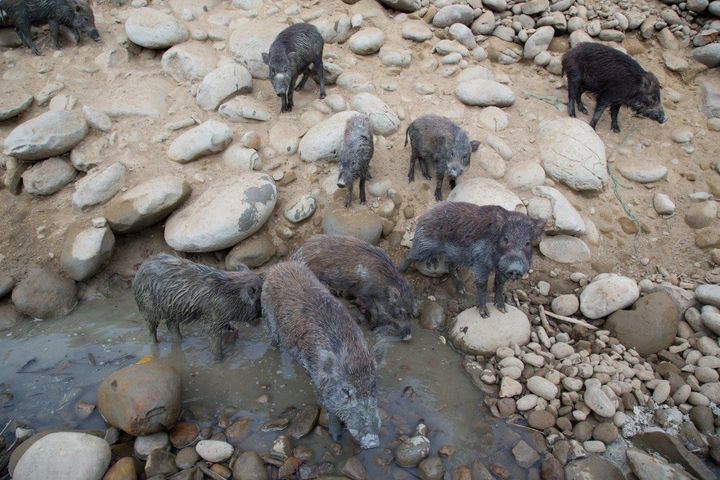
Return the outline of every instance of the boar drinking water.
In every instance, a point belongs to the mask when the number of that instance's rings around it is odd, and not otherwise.
[[[290,112],[293,107],[293,91],[302,89],[312,71],[315,80],[320,84],[320,99],[325,97],[324,69],[322,60],[324,41],[321,35],[315,26],[307,23],[301,23],[292,25],[280,32],[272,44],[268,53],[262,53],[263,60],[269,67],[269,76],[275,92],[281,99],[281,112]],[[301,74],[303,75],[299,84],[295,86],[297,78]]]
[[[293,256],[294,260],[304,262],[322,282],[334,290],[348,293],[352,297],[370,313],[372,326],[380,331],[398,336],[404,340],[411,340],[411,323],[415,302],[414,294],[408,282],[382,250],[366,242],[353,237],[337,235],[315,235],[306,241]]]
[[[668,120],[662,106],[659,83],[654,74],[646,71],[630,56],[610,47],[596,43],[584,42],[572,48],[563,55],[562,62],[563,74],[567,75],[568,87],[568,112],[571,117],[576,117],[575,106],[583,113],[588,113],[581,99],[582,93],[588,91],[596,97],[596,106],[590,124],[594,129],[606,108],[610,107],[612,131],[619,132],[618,115],[621,106],[626,105],[636,112],[663,124]]]
[[[477,150],[479,141],[470,141],[466,132],[448,118],[434,115],[426,115],[417,119],[410,124],[406,131],[405,147],[409,137],[411,145],[411,153],[408,182],[414,181],[415,165],[416,159],[419,163],[423,176],[427,179],[431,179],[428,162],[434,163],[435,169],[436,181],[435,198],[439,202],[442,198],[441,190],[446,171],[447,173],[451,190],[455,187],[457,179],[469,165],[472,152]]]
[[[153,339],[157,344],[157,329],[160,322],[164,320],[168,328],[179,340],[181,337],[180,324],[197,323],[210,338],[210,348],[216,360],[222,359],[222,337],[225,330],[232,325],[242,321],[251,322],[260,316],[261,310],[260,297],[262,286],[262,280],[257,274],[245,269],[234,272],[223,271],[166,254],[159,254],[143,262],[135,276],[132,287],[139,310],[146,320]]]
[[[306,265],[296,262],[285,262],[273,266],[267,274],[262,293],[263,322],[274,344],[282,346],[307,372],[322,405],[330,417],[330,432],[334,440],[339,440],[342,423],[346,426],[352,437],[365,449],[379,447],[380,418],[377,405],[376,382],[376,365],[366,345],[363,334],[343,306],[315,276]]]
[[[370,177],[368,169],[374,150],[372,129],[368,118],[365,114],[354,116],[347,121],[342,144],[339,155],[340,165],[337,186],[341,188],[348,188],[345,207],[349,206],[352,201],[352,194],[354,181],[359,179],[360,203],[366,203],[365,182]]]
[[[60,25],[70,28],[76,43],[80,40],[80,33],[84,33],[96,41],[100,41],[100,36],[96,28],[92,8],[86,0],[0,0],[0,26],[14,26],[20,39],[36,55],[41,55],[40,51],[33,41],[31,33],[31,26],[39,26],[49,24],[54,48],[60,49],[59,37]]]
[[[536,221],[525,215],[496,206],[479,206],[470,203],[445,201],[437,204],[419,218],[412,246],[400,270],[405,271],[411,263],[425,261],[434,257],[445,256],[452,280],[459,293],[463,291],[457,267],[467,267],[473,271],[477,288],[478,308],[483,317],[487,317],[486,294],[488,278],[491,271],[495,271],[494,287],[496,308],[505,312],[504,289],[505,280],[520,278],[530,270],[532,258],[532,243],[543,235],[544,221]]]

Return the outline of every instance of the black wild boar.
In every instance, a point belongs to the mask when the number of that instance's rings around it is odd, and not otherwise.
[[[412,246],[400,269],[403,273],[412,262],[421,262],[434,257],[444,256],[448,264],[450,274],[455,287],[459,292],[463,291],[457,267],[468,267],[473,271],[477,288],[478,308],[483,317],[487,317],[486,294],[488,278],[491,271],[495,271],[494,289],[495,295],[495,304],[500,311],[505,311],[503,287],[507,279],[518,279],[530,270],[532,259],[533,241],[542,237],[545,221],[536,221],[523,214],[512,212],[498,206],[479,206],[470,203],[445,201],[437,204],[419,218]]]
[[[366,203],[365,186],[365,180],[371,178],[369,171],[369,164],[374,152],[373,134],[369,119],[366,115],[362,114],[353,117],[348,120],[345,128],[343,142],[339,154],[339,172],[337,186],[341,188],[348,188],[345,207],[349,207],[352,201],[352,192],[355,179],[359,179],[360,204]]]
[[[408,173],[409,182],[414,181],[415,164],[418,160],[423,175],[427,180],[432,178],[429,172],[428,162],[432,162],[435,166],[436,182],[435,199],[439,202],[442,198],[442,185],[446,171],[448,176],[451,190],[455,187],[457,179],[469,165],[472,152],[477,150],[480,143],[476,141],[470,141],[466,132],[451,120],[445,117],[433,115],[425,115],[412,122],[406,130],[405,146],[407,146],[409,136],[411,147],[410,167]]]
[[[370,312],[372,326],[382,332],[386,331],[405,340],[411,340],[411,322],[415,305],[414,293],[408,282],[382,250],[366,242],[353,237],[338,235],[315,235],[303,243],[302,247],[292,256],[293,260],[304,262],[317,277],[332,290],[346,292]]]
[[[307,23],[300,23],[292,25],[280,32],[272,44],[268,53],[262,53],[263,60],[269,67],[269,76],[275,92],[281,99],[281,112],[290,112],[293,107],[293,91],[302,89],[311,73],[320,86],[320,98],[325,98],[325,90],[324,69],[322,57],[323,53],[324,41],[321,35],[315,26]],[[297,79],[300,74],[303,75],[299,84],[295,85]]]
[[[571,117],[576,117],[575,106],[583,113],[588,113],[581,99],[583,92],[591,92],[596,98],[596,106],[590,124],[595,129],[597,124],[606,108],[610,106],[612,130],[617,133],[620,129],[618,122],[618,113],[622,105],[628,106],[636,112],[662,124],[668,120],[662,106],[659,83],[655,75],[644,70],[632,57],[613,48],[598,43],[584,42],[572,48],[563,55],[562,62],[563,75],[567,75],[568,87],[568,112]]]
[[[377,404],[376,379],[376,364],[367,347],[360,327],[353,321],[345,308],[314,275],[306,265],[296,262],[284,262],[273,266],[267,273],[262,294],[263,322],[273,343],[282,347],[305,369],[310,378],[320,402],[330,417],[329,431],[333,438],[338,441],[343,423],[362,449],[379,447],[380,420]]]
[[[260,297],[263,279],[251,271],[240,269],[236,272],[224,271],[166,254],[159,254],[143,262],[135,276],[132,287],[139,310],[146,320],[154,342],[157,343],[157,329],[160,322],[164,320],[168,328],[177,338],[181,340],[180,324],[197,323],[210,338],[210,348],[216,360],[222,360],[222,334],[228,327],[242,321],[251,322],[261,315]]]
[[[85,0],[0,0],[0,26],[14,26],[20,39],[36,55],[41,55],[40,50],[33,42],[31,32],[31,26],[39,26],[49,24],[54,47],[60,50],[59,33],[61,25],[69,28],[76,43],[80,40],[80,33],[84,33],[96,41],[100,41],[100,35],[96,28],[91,3]]]

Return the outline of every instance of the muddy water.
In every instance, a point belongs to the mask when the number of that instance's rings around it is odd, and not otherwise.
[[[81,399],[94,404],[97,384],[116,369],[136,362],[146,355],[153,355],[173,365],[182,375],[184,388],[183,401],[187,418],[193,418],[205,426],[214,426],[219,415],[224,414],[232,420],[248,416],[253,420],[241,447],[261,452],[268,451],[272,442],[280,433],[262,432],[260,427],[287,408],[315,402],[314,393],[304,373],[269,345],[261,326],[243,326],[226,347],[226,359],[220,364],[213,363],[207,340],[191,331],[187,332],[181,345],[171,343],[169,334],[161,328],[161,343],[157,348],[150,343],[148,333],[131,296],[82,303],[68,318],[48,322],[32,321],[23,322],[0,337],[0,421],[3,425],[12,418],[38,430],[53,428],[103,428],[105,424],[97,412],[85,420],[78,420],[74,407]],[[359,453],[372,478],[402,477],[405,472],[395,472],[390,451],[400,434],[410,434],[421,419],[429,426],[433,452],[445,445],[453,447],[456,453],[447,461],[450,466],[468,464],[478,458],[488,463],[500,463],[513,470],[507,445],[503,445],[507,427],[495,423],[482,405],[482,395],[470,382],[461,367],[461,356],[443,343],[440,334],[415,328],[411,343],[393,343],[387,348],[379,379],[379,403],[383,413],[382,448]],[[298,442],[315,450],[315,462],[326,460],[340,464],[342,459],[359,452],[347,437],[342,440],[342,453],[330,449],[332,442],[327,436],[311,435]],[[267,402],[257,400],[266,395]]]

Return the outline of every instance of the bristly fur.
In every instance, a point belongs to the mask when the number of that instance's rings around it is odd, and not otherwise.
[[[369,165],[374,152],[374,145],[373,134],[369,118],[363,114],[351,117],[347,122],[344,133],[343,142],[339,154],[339,163],[338,186],[348,188],[345,204],[346,208],[351,204],[354,182],[359,179],[360,201],[361,205],[366,202],[365,185],[366,180],[370,178],[369,171]]]

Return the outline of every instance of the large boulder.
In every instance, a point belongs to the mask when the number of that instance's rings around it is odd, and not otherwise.
[[[203,156],[221,152],[229,145],[233,138],[233,131],[226,124],[211,119],[183,133],[172,142],[167,152],[168,156],[173,160],[179,163],[187,163]]]
[[[125,31],[130,41],[145,48],[154,49],[165,49],[186,41],[189,36],[188,30],[173,16],[152,8],[140,8],[134,10],[128,18],[125,24]]]
[[[88,132],[88,126],[83,114],[64,110],[51,110],[21,124],[11,131],[4,141],[4,153],[20,160],[29,161],[39,160],[63,154],[67,152],[84,139]]]
[[[269,76],[269,67],[263,62],[262,53],[267,53],[277,34],[287,26],[270,20],[264,21],[251,20],[251,22],[242,26],[245,28],[239,28],[234,30],[230,37],[228,46],[235,60],[245,66],[253,78],[262,79],[267,79]]]
[[[166,175],[149,180],[140,184],[115,198],[106,206],[104,214],[114,233],[122,234],[136,232],[152,225],[167,217],[189,197],[191,192],[191,186],[184,180],[170,175]]]
[[[482,318],[476,306],[462,312],[458,315],[451,329],[449,334],[454,346],[464,353],[471,355],[493,355],[499,347],[506,347],[516,344],[522,347],[529,342],[531,326],[527,317],[522,311],[511,305],[506,304],[506,313],[501,312],[490,302],[487,306],[489,314],[488,318]]]
[[[32,266],[25,276],[15,287],[12,292],[12,301],[18,311],[31,317],[47,320],[62,317],[70,313],[77,304],[77,288],[74,281],[68,279],[49,269],[38,266]]]
[[[53,432],[41,438],[31,445],[21,457],[14,469],[13,480],[61,479],[86,480],[100,480],[109,466],[111,458],[111,452],[110,445],[103,439],[89,434],[77,432]]]
[[[76,224],[70,227],[66,233],[60,260],[63,270],[71,279],[78,281],[84,281],[96,274],[110,260],[115,242],[114,234],[106,224],[99,227]]]
[[[217,64],[217,55],[214,49],[206,44],[198,42],[186,42],[173,47],[167,50],[163,55],[161,59],[161,64],[163,71],[172,77],[175,81],[180,82],[200,80],[214,70]]]
[[[217,109],[220,104],[227,98],[232,95],[238,93],[246,93],[252,91],[252,77],[246,68],[233,62],[224,64],[206,75],[199,87],[196,97],[196,101],[201,108],[209,111]]]
[[[359,93],[352,98],[351,103],[353,110],[366,114],[368,117],[374,133],[378,135],[388,136],[394,133],[399,129],[400,121],[396,113],[381,99],[369,93]]]
[[[72,197],[73,204],[78,208],[83,209],[99,204],[103,203],[113,197],[122,187],[125,178],[126,168],[121,162],[116,162],[104,168],[97,168],[75,183],[75,191]]]
[[[311,127],[301,140],[299,144],[300,159],[310,162],[321,161],[336,161],[343,141],[345,127],[348,120],[354,116],[359,115],[359,112],[353,111],[344,111],[335,114],[329,118]]]
[[[30,194],[39,196],[50,195],[60,190],[74,179],[76,174],[76,170],[70,163],[63,159],[58,157],[52,157],[37,163],[31,168],[25,171],[22,176],[24,190]]]
[[[546,173],[556,181],[564,183],[574,190],[583,190],[597,191],[602,190],[608,180],[605,146],[602,140],[588,124],[575,118],[566,117],[543,122],[539,125],[539,147],[542,163]]]
[[[504,107],[508,107],[514,104],[515,100],[515,96],[510,88],[493,80],[478,78],[464,81],[458,83],[455,93],[457,98],[463,103],[470,106],[480,106],[485,107],[489,106]]]
[[[277,189],[272,178],[265,174],[254,172],[243,172],[235,175],[229,175],[213,184],[202,194],[184,204],[182,208],[174,212],[166,222],[165,231],[165,241],[176,250],[186,252],[207,252],[220,250],[230,247],[247,238],[260,229],[270,216],[277,200]]]
[[[326,213],[323,219],[323,233],[329,235],[344,235],[358,238],[374,245],[378,243],[381,237],[383,229],[383,219],[370,210],[365,208],[357,209],[336,208]]]
[[[460,178],[460,182],[449,194],[447,200],[452,201],[473,203],[480,206],[489,205],[497,205],[511,211],[524,208],[523,204],[520,198],[497,181],[487,178],[479,177],[468,179]]]
[[[633,304],[639,297],[640,292],[637,284],[633,279],[615,274],[600,274],[594,278],[592,282],[585,287],[580,296],[580,308],[583,315],[590,319],[596,319],[604,317],[616,311],[627,307]]]
[[[98,409],[107,423],[134,436],[147,435],[172,428],[176,422],[181,410],[181,379],[178,373],[169,365],[154,361],[149,363],[131,365],[114,372],[99,385],[97,392],[97,401]]]
[[[636,301],[631,310],[621,310],[613,313],[606,322],[604,328],[614,331],[621,343],[627,347],[635,349],[640,355],[645,356],[656,353],[672,345],[677,334],[680,317],[680,312],[674,301],[666,292],[655,292],[647,295]]]

